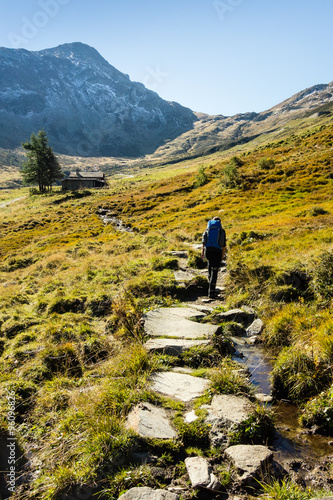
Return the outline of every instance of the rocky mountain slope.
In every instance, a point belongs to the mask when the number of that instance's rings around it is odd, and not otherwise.
[[[115,69],[93,48],[80,43],[70,43],[55,48],[35,52],[19,49],[0,48],[0,148],[16,148],[33,133],[43,128],[47,131],[51,143],[56,152],[72,155],[87,156],[139,156],[152,152],[166,140],[170,140],[191,129],[196,118],[192,111],[176,103],[163,100],[154,92],[148,90],[140,83],[131,82],[128,76]]]
[[[265,135],[269,135],[271,140],[291,134],[301,125],[307,127],[313,125],[313,121],[330,121],[333,115],[333,83],[317,85],[304,90],[266,111],[259,113],[251,112],[228,117],[220,115],[212,116],[197,113],[198,119],[192,129],[157,149],[150,160],[167,162],[184,157],[193,157],[229,149],[233,146],[246,143]]]

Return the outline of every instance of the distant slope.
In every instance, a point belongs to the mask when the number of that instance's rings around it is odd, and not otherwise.
[[[317,85],[302,91],[268,110],[260,113],[252,113],[238,114],[230,117],[220,116],[199,115],[199,120],[195,122],[194,128],[162,146],[148,159],[152,161],[173,161],[181,158],[194,157],[219,151],[227,150],[235,146],[249,142],[265,134],[270,134],[274,137],[283,131],[284,127],[291,125],[295,130],[285,130],[284,136],[297,130],[298,123],[292,123],[297,120],[313,118],[308,124],[304,123],[305,127],[310,126],[319,118],[318,123],[324,118],[333,119],[333,82],[323,85]]]
[[[192,128],[196,117],[193,112],[177,103],[166,101],[140,83],[131,82],[128,76],[115,69],[93,48],[80,43],[70,43],[55,48],[35,52],[19,49],[0,48],[0,148],[15,148],[30,137],[31,133],[44,128],[47,132],[51,143],[56,152],[70,155],[89,156],[115,156],[136,157],[152,152],[166,141],[174,138]]]

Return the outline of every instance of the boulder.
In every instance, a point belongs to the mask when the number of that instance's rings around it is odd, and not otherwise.
[[[273,457],[273,452],[268,447],[260,445],[236,445],[230,447],[225,450],[225,455],[234,465],[238,472],[240,481],[244,485],[258,487],[257,480],[263,479],[265,473],[269,472],[270,467]]]
[[[151,386],[152,390],[175,398],[185,402],[188,402],[201,395],[211,385],[209,380],[184,374],[173,372],[162,372],[160,373],[156,373],[151,376],[150,380],[152,384]]]
[[[214,325],[198,323],[187,318],[201,318],[205,316],[205,314],[195,309],[178,307],[176,308],[161,308],[148,312],[144,317],[145,322],[144,326],[145,332],[148,336],[155,337],[173,337],[187,339],[209,338],[216,334],[220,331],[220,327]]]
[[[242,309],[233,309],[223,313],[220,313],[218,316],[219,321],[222,322],[233,321],[239,323],[246,326],[252,323],[254,319],[254,315],[252,312],[248,312]]]
[[[129,490],[123,495],[118,498],[118,500],[173,500],[179,500],[179,496],[166,490],[160,490],[162,489],[155,490],[151,488],[147,487],[136,487]]]
[[[177,437],[177,432],[171,427],[165,409],[156,407],[149,403],[140,403],[129,414],[126,421],[126,427],[132,429],[144,438],[167,439],[173,439]]]
[[[254,336],[259,335],[262,333],[264,326],[264,324],[262,320],[261,319],[257,319],[252,322],[252,323],[246,330],[247,336]]]
[[[253,409],[253,405],[247,398],[233,395],[215,395],[210,406],[207,406],[208,416],[206,419],[206,424],[210,426],[209,436],[212,446],[217,446],[225,448],[229,445],[229,432],[235,430],[240,423],[248,419]]]
[[[207,460],[201,457],[189,457],[185,459],[185,465],[191,481],[192,487],[195,488],[201,487],[217,491],[221,490],[221,484],[216,477],[212,472],[211,468]]]

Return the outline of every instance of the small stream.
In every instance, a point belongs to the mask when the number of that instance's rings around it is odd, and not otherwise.
[[[295,460],[300,461],[317,460],[333,454],[333,442],[332,438],[314,434],[308,434],[306,430],[300,426],[298,421],[300,413],[300,409],[292,403],[281,401],[275,404],[270,405],[274,412],[274,418],[277,431],[277,437],[272,446],[277,460],[282,462]],[[267,350],[261,345],[249,345],[245,337],[232,338],[236,349],[234,356],[235,360],[246,367],[251,375],[250,380],[255,387],[257,393],[271,394],[270,374],[272,370],[272,359]]]

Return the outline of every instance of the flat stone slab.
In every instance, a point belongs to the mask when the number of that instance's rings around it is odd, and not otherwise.
[[[193,488],[203,487],[209,489],[217,491],[221,489],[221,484],[213,473],[208,461],[201,457],[187,457],[185,461],[186,468],[190,478],[191,482]]]
[[[230,431],[235,430],[240,423],[248,419],[253,407],[252,403],[247,398],[233,395],[214,395],[211,405],[207,406],[208,416],[205,421],[210,427],[209,435],[212,446],[224,448],[229,447],[230,437]]]
[[[146,334],[152,337],[170,337],[194,339],[203,338],[209,338],[220,331],[220,327],[214,325],[198,323],[187,318],[201,318],[205,316],[205,314],[195,309],[177,307],[179,308],[160,308],[149,312],[144,316],[145,322],[144,328]]]
[[[173,372],[163,372],[159,373],[156,373],[151,376],[150,380],[152,384],[151,388],[155,391],[180,400],[184,402],[188,402],[203,394],[205,390],[209,387],[210,381],[202,378],[196,377],[190,375]]]
[[[148,351],[153,352],[162,352],[168,355],[178,356],[187,350],[195,346],[204,345],[208,345],[210,341],[206,340],[197,340],[177,339],[155,338],[146,342],[144,346]]]
[[[234,424],[238,424],[247,419],[253,408],[251,401],[245,397],[232,395],[225,395],[215,395],[212,400],[211,404],[208,411],[210,415],[219,417],[225,421],[226,425],[230,426]]]
[[[154,406],[148,403],[140,403],[129,414],[126,421],[126,427],[132,429],[142,437],[146,438],[165,439],[173,439],[177,437],[177,433],[171,426],[165,410]]]
[[[166,490],[160,490],[162,489],[155,490],[151,488],[147,487],[136,487],[129,490],[123,495],[118,498],[118,500],[173,500],[179,500],[179,496]]]
[[[234,465],[240,474],[240,479],[243,484],[251,484],[255,478],[261,478],[269,469],[269,465],[273,458],[273,452],[268,447],[260,445],[237,445],[229,447],[225,451],[225,455]]]

